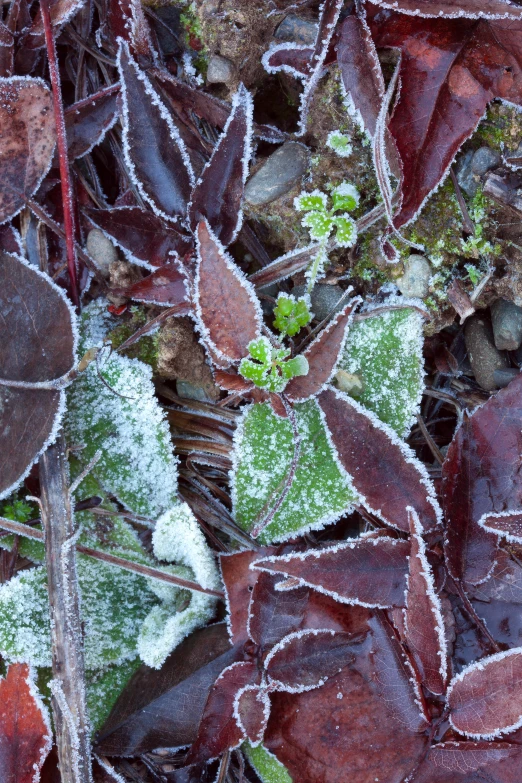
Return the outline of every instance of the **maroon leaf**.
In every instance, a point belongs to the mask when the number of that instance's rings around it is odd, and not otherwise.
[[[252,100],[250,94],[241,84],[232,102],[232,109],[222,134],[216,145],[211,158],[205,167],[192,195],[192,199],[189,209],[189,219],[194,232],[200,220],[206,218],[211,229],[223,245],[227,246],[234,240],[241,226],[242,219],[241,206],[251,152],[252,120]]]
[[[496,20],[503,18],[522,19],[522,9],[508,0],[400,0],[396,2],[388,0],[374,0],[375,4],[387,8],[416,16],[440,18],[465,17],[474,19],[481,18],[490,18]]]
[[[476,738],[492,739],[522,726],[522,648],[515,648],[483,659],[470,665],[453,679],[448,689],[447,702],[450,709],[450,722],[459,733]]]
[[[119,39],[126,41],[129,45],[132,55],[137,58],[139,64],[145,68],[150,67],[156,59],[156,54],[151,40],[150,31],[141,3],[137,0],[108,0],[107,26],[112,42],[113,48],[117,48]]]
[[[56,136],[51,93],[42,81],[25,77],[14,77],[0,81],[0,131],[2,142],[0,149],[0,224],[18,213],[25,204],[26,198],[31,197],[37,189],[48,170],[52,160]]]
[[[49,4],[51,23],[54,28],[60,27],[73,17],[83,4],[85,0],[52,0]],[[45,41],[41,11],[38,9],[30,28],[23,37],[23,46],[29,49],[37,49],[45,46]]]
[[[479,525],[489,532],[505,538],[509,541],[515,543],[522,543],[522,512],[518,511],[505,511],[494,514],[485,514],[479,521]]]
[[[152,207],[157,214],[168,220],[184,218],[194,182],[194,178],[190,162],[183,143],[169,113],[152,87],[146,75],[141,70],[131,56],[127,44],[121,42],[118,63],[122,88],[123,110],[123,142],[129,170],[141,195]]]
[[[73,160],[81,157],[91,151],[93,147],[100,143],[109,129],[113,126],[118,118],[117,93],[120,91],[110,87],[84,100],[78,102],[69,107],[64,114],[67,137],[69,159]]]
[[[259,335],[262,323],[262,316],[260,304],[251,285],[215,237],[205,220],[198,224],[197,234],[198,256],[195,298],[196,309],[203,338],[218,358],[230,363],[237,362],[248,354],[248,344]]]
[[[404,606],[407,570],[407,560],[410,550],[409,542],[383,537],[365,538],[352,542],[339,544],[321,549],[255,560],[254,567],[270,572],[280,573],[299,580],[298,584],[309,586],[343,603],[374,607]]]
[[[353,648],[354,638],[351,634],[319,629],[320,630],[304,630],[289,634],[274,647],[265,660],[265,668],[272,686],[279,690],[295,693],[306,691],[322,686],[326,680],[334,676],[354,660]]]
[[[252,640],[264,650],[271,647],[288,634],[300,627],[304,617],[308,602],[309,590],[303,587],[299,587],[290,591],[277,591],[277,585],[286,580],[282,577],[274,574],[254,572],[257,576],[257,580],[251,595],[249,611],[248,625],[249,635]]]
[[[270,713],[270,703],[266,689],[258,686],[248,685],[237,693],[234,708],[236,719],[243,734],[254,746],[258,744],[262,741]]]
[[[509,385],[476,410],[472,416],[466,416],[450,445],[443,467],[443,488],[442,492],[446,521],[445,551],[448,568],[452,577],[476,584],[485,579],[494,565],[498,538],[477,524],[482,517],[508,510],[522,508],[522,483],[519,478],[522,465],[522,409],[521,400],[522,376],[514,379]]]
[[[217,757],[226,750],[235,748],[245,739],[245,735],[238,723],[234,709],[237,693],[249,685],[258,685],[260,681],[260,674],[257,663],[253,661],[233,663],[223,671],[216,681],[209,694],[198,731],[198,735],[186,759],[186,764],[193,764],[211,760]]]
[[[276,550],[272,547],[260,550],[247,550],[232,554],[221,554],[219,559],[222,577],[224,585],[228,612],[228,625],[231,641],[235,644],[242,644],[249,638],[248,631],[249,607],[251,594],[260,572],[250,569],[250,564],[264,554],[269,555]]]
[[[7,783],[31,783],[39,778],[39,773],[52,745],[52,733],[47,712],[41,701],[37,698],[35,685],[30,679],[29,668],[26,664],[14,663],[9,666],[6,677],[0,680],[0,769],[1,779]]]
[[[406,595],[405,624],[405,639],[418,667],[424,686],[434,694],[441,695],[445,692],[447,677],[447,649],[444,625],[439,597],[436,592],[432,571],[426,555],[426,548],[422,536],[422,531],[417,515],[411,510],[410,520],[411,528],[411,551],[409,563],[408,585]]]
[[[402,781],[419,762],[425,751],[426,739],[422,734],[427,724],[419,712],[410,680],[411,676],[391,631],[375,618],[371,621],[373,634],[358,646],[355,661],[325,683],[321,688],[299,694],[277,693],[272,696],[271,714],[263,743],[287,767],[292,778],[300,783],[338,783],[345,780],[357,783],[373,783],[377,778],[385,783]]]
[[[344,307],[320,334],[306,349],[303,354],[308,361],[309,369],[307,375],[295,377],[290,380],[285,390],[285,394],[292,402],[301,402],[319,393],[330,380],[335,371],[338,359],[344,347],[353,312],[359,300],[347,302]]]
[[[170,306],[186,304],[186,311],[189,312],[190,306],[190,301],[186,275],[174,261],[171,261],[156,269],[148,276],[126,288],[113,289],[112,292],[118,296],[124,296],[139,301],[152,303],[162,306]]]
[[[283,43],[272,46],[265,54],[262,61],[264,66],[268,73],[286,72],[300,79],[305,79],[309,76],[311,60],[315,50],[311,47],[294,44]]]
[[[167,224],[157,216],[152,213],[137,207],[121,207],[107,210],[85,209],[85,213],[95,226],[99,227],[103,231],[121,248],[129,261],[152,268],[163,266],[173,251],[183,258],[191,250],[192,244],[188,236],[181,233],[171,224]]]
[[[491,99],[500,98],[516,104],[522,104],[522,21],[496,18],[491,21],[484,19],[472,21],[465,19],[429,19],[393,12],[368,4],[368,21],[376,47],[398,49],[401,53],[399,82],[402,86],[388,126],[396,143],[403,168],[402,203],[394,218],[395,227],[400,227],[413,219],[430,193],[435,189],[445,175],[459,147],[474,132]],[[434,7],[436,3],[425,0],[425,7]],[[515,7],[496,3],[489,8],[500,5],[511,10]],[[480,3],[474,7],[479,10],[488,4]],[[424,4],[412,2],[417,9]],[[522,15],[517,8],[516,15],[519,20]]]
[[[0,252],[2,253],[6,252],[11,254],[20,255],[22,251],[21,246],[21,239],[20,235],[11,224],[4,224],[0,226]]]
[[[439,524],[440,513],[432,485],[421,463],[417,461],[412,451],[398,438],[394,432],[352,399],[329,388],[320,394],[318,400],[323,412],[332,443],[336,447],[341,465],[348,474],[361,499],[362,504],[386,524],[409,533],[409,518],[407,508],[412,506],[419,516],[424,531],[431,530]]]
[[[7,78],[12,75],[14,67],[14,37],[11,31],[4,23],[0,22],[0,77]]]
[[[520,774],[520,766],[522,759],[522,748],[518,745],[499,742],[486,742],[447,742],[435,745],[431,748],[426,759],[419,772],[413,778],[414,783],[474,783],[480,781],[488,781],[488,783],[515,783]]]

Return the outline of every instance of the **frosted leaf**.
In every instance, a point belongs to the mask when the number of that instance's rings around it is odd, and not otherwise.
[[[170,592],[164,592],[165,599],[163,604],[153,608],[143,623],[138,643],[138,648],[141,659],[148,665],[154,668],[160,668],[170,653],[186,636],[212,619],[217,600],[204,594],[172,588]],[[218,570],[212,554],[192,512],[186,503],[180,503],[158,519],[152,538],[154,554],[160,560],[181,563],[187,570],[186,576],[193,579],[204,587],[214,589],[219,587],[220,581]]]
[[[46,570],[40,567],[30,570],[24,571],[7,582],[0,586],[0,654],[10,662],[21,661],[36,666],[51,666],[51,656],[50,619],[46,585]]]
[[[68,406],[66,426],[70,442],[86,445],[80,453],[82,463],[87,464],[99,449],[103,455],[92,471],[105,489],[113,493],[124,506],[134,512],[155,518],[177,501],[177,462],[173,454],[169,429],[163,413],[155,397],[151,368],[137,359],[132,359],[113,353],[99,368],[107,387],[99,377],[96,362],[92,363],[68,390]],[[92,320],[84,314],[83,329],[85,348],[93,347],[89,342],[93,335],[101,335],[105,322],[97,306],[91,310]]]
[[[102,727],[109,715],[116,701],[132,676],[142,663],[138,658],[133,658],[118,665],[95,671],[87,671],[86,676],[86,699],[91,728],[93,733]]]
[[[300,456],[293,481],[289,491],[273,519],[257,540],[261,543],[283,540],[310,529],[317,529],[339,518],[356,501],[357,495],[339,468],[330,445],[315,400],[294,406],[301,442]],[[234,513],[236,522],[247,532],[277,502],[285,485],[294,454],[294,441],[290,420],[276,416],[268,404],[257,404],[244,409],[243,418],[236,433],[232,476]]]
[[[357,238],[357,230],[355,222],[347,213],[333,218],[333,222],[336,228],[335,240],[337,245],[341,247],[351,247],[354,245]]]
[[[304,227],[308,228],[311,239],[321,240],[326,238],[330,235],[332,228],[332,218],[326,213],[322,211],[310,211],[303,217],[301,222]]]
[[[286,767],[269,751],[262,745],[253,746],[248,742],[244,742],[241,748],[258,775],[262,783],[292,783],[292,779]]]
[[[353,324],[350,330],[339,368],[358,377],[362,383],[362,392],[356,396],[358,401],[392,427],[401,437],[405,437],[414,421],[419,408],[423,388],[424,374],[422,354],[422,318],[416,311],[407,308],[384,313]]]
[[[329,133],[326,142],[326,146],[333,150],[339,157],[345,158],[350,156],[353,150],[350,137],[338,130],[334,130]]]
[[[352,183],[344,182],[333,189],[331,194],[333,207],[334,210],[345,210],[352,211],[358,206],[360,198],[357,188]]]
[[[317,190],[317,189],[309,193],[303,192],[294,198],[294,206],[297,211],[308,211],[313,210],[322,211],[327,209],[327,196],[324,192]]]

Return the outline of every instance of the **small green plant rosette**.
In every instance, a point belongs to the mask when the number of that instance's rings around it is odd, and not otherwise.
[[[242,359],[239,368],[240,375],[251,381],[257,386],[271,392],[278,393],[282,392],[290,379],[299,375],[306,375],[308,371],[308,363],[305,357],[301,356],[285,361],[290,354],[290,350],[286,348],[274,348],[266,337],[263,336],[251,342],[248,347],[251,358]]]
[[[305,296],[297,299],[292,295],[280,293],[278,297],[274,313],[275,318],[273,324],[276,329],[281,332],[283,336],[288,336],[292,337],[311,321],[311,316]]]
[[[342,210],[351,212],[358,206],[360,198],[357,188],[352,183],[344,182],[332,190],[331,195],[333,207],[333,211],[337,211]]]
[[[334,130],[329,133],[326,142],[326,146],[333,150],[339,157],[345,158],[350,156],[353,150],[350,137],[338,130]]]

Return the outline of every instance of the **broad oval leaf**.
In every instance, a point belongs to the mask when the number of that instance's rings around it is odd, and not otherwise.
[[[509,542],[522,544],[522,511],[509,511],[500,512],[496,514],[485,514],[479,521],[479,525],[489,532],[495,534],[500,537],[505,537]]]
[[[236,716],[236,720],[245,737],[254,745],[258,744],[262,741],[268,720],[270,711],[270,702],[268,694],[265,688],[254,685],[249,685],[238,692],[234,706],[234,711]]]
[[[409,533],[409,522],[408,507],[413,507],[418,514],[424,531],[428,531],[439,525],[441,514],[432,485],[423,467],[411,450],[400,441],[394,431],[377,420],[374,416],[348,397],[331,389],[326,389],[318,398],[329,433],[329,438],[337,450],[339,462],[349,476],[365,507],[388,525]]]
[[[232,363],[237,362],[248,354],[248,344],[259,336],[262,325],[262,314],[260,305],[253,288],[214,235],[207,222],[203,220],[198,224],[197,233],[198,259],[195,286],[195,305],[202,337],[219,359]]]
[[[185,147],[169,113],[152,87],[147,77],[130,55],[128,45],[120,41],[118,61],[121,83],[123,106],[123,136],[124,150],[129,171],[141,195],[159,216],[167,220],[184,219],[194,181],[192,169]]]
[[[455,677],[448,688],[447,701],[450,712],[450,722],[459,733],[479,739],[493,739],[522,727],[522,648],[518,647],[483,659],[470,665]]]
[[[314,588],[342,603],[381,608],[397,606],[404,606],[410,546],[408,542],[382,536],[373,538],[366,538],[347,543],[342,543],[320,549],[254,560],[253,568],[296,578],[299,584]]]
[[[118,119],[119,111],[117,103],[119,89],[109,88],[74,104],[67,109],[64,114],[68,148],[68,156],[71,161],[87,154],[98,144],[102,141],[106,134]]]
[[[215,235],[224,246],[228,246],[236,237],[242,222],[241,206],[251,152],[253,104],[250,94],[241,84],[232,101],[232,110],[210,160],[206,165],[194,190],[189,208],[189,221],[194,232],[200,220],[205,218]]]
[[[6,677],[0,680],[0,767],[2,780],[11,783],[33,783],[39,776],[41,768],[52,746],[52,732],[47,710],[37,695],[36,686],[31,680],[28,665],[20,663],[14,663],[9,666]]]
[[[478,524],[482,517],[522,507],[522,483],[520,479],[522,464],[522,376],[517,376],[511,383],[474,412],[472,416],[466,416],[450,445],[443,467],[442,497],[446,521],[445,555],[448,568],[452,577],[476,584],[486,579],[495,562],[498,538]]]
[[[475,781],[488,781],[488,783],[515,783],[520,774],[520,765],[522,758],[522,748],[518,745],[501,742],[445,742],[432,746],[420,770],[414,779],[415,783],[475,783]]]
[[[233,644],[243,644],[249,637],[248,631],[249,609],[251,593],[258,579],[259,573],[254,570],[250,569],[250,564],[259,557],[259,552],[251,549],[231,554],[220,554],[219,560],[225,592],[228,615],[227,621],[230,638]],[[272,548],[261,550],[271,555],[275,550]]]
[[[292,402],[302,402],[318,394],[331,379],[345,344],[353,312],[359,300],[347,303],[344,307],[320,334],[306,349],[303,353],[308,362],[309,371],[306,375],[292,378],[286,386],[285,394]]]
[[[123,296],[138,301],[171,307],[177,305],[185,305],[185,313],[189,312],[191,308],[187,276],[181,270],[180,265],[173,260],[156,269],[149,275],[126,288],[112,289],[112,293],[118,296]]]
[[[257,575],[257,579],[251,595],[249,608],[248,627],[250,639],[264,650],[268,649],[279,642],[286,636],[300,627],[306,613],[309,596],[309,590],[302,587],[288,591],[279,591],[277,587],[279,583],[284,581],[283,577],[269,573],[260,573],[257,569],[250,572]]]
[[[0,130],[2,142],[0,149],[0,223],[4,222],[18,213],[40,185],[51,164],[55,145],[56,134],[51,92],[42,80],[28,77],[12,77],[8,79],[0,79]]]

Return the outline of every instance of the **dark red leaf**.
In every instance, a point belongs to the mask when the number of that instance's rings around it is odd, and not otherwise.
[[[153,267],[161,267],[168,259],[170,253],[175,252],[182,258],[191,250],[192,246],[191,238],[181,233],[171,224],[167,224],[156,215],[138,207],[121,207],[107,210],[85,209],[85,213],[95,226],[99,227],[103,231],[122,249],[129,261],[141,265]]]
[[[216,370],[214,373],[214,379],[217,385],[222,389],[231,392],[248,392],[254,387],[253,383],[249,381],[237,374],[220,370]]]
[[[409,518],[407,508],[412,506],[419,516],[424,531],[431,530],[439,524],[440,513],[432,485],[421,463],[417,461],[412,451],[398,438],[394,432],[352,399],[331,389],[321,392],[318,399],[333,443],[337,450],[341,465],[347,472],[365,507],[388,525],[409,533]]]
[[[320,630],[304,630],[289,634],[274,647],[265,660],[265,666],[270,682],[276,689],[294,693],[310,690],[322,686],[326,680],[334,676],[354,660],[353,648],[354,637],[350,634],[318,629]]]
[[[12,75],[14,67],[14,36],[8,27],[0,21],[0,77],[7,78]]]
[[[522,21],[496,18],[492,20],[444,19],[428,19],[387,10],[368,4],[368,20],[376,47],[398,49],[401,53],[399,82],[402,86],[388,126],[396,143],[403,168],[402,203],[393,221],[398,228],[415,217],[425,200],[441,181],[460,146],[473,133],[484,114],[488,103],[496,97],[518,104],[522,104]],[[511,10],[517,7],[497,2],[488,7],[500,6]],[[430,0],[425,0],[424,7],[440,6]],[[488,3],[473,4],[478,11]],[[413,0],[409,8],[424,5]],[[522,14],[516,9],[518,20]]]
[[[490,18],[496,20],[503,18],[522,19],[522,9],[509,0],[396,0],[374,0],[375,4],[397,11],[418,16],[440,18],[462,17],[473,18]]]
[[[228,613],[228,624],[231,641],[235,644],[242,644],[249,638],[248,629],[249,607],[251,594],[260,572],[250,569],[250,564],[264,554],[268,556],[274,553],[275,548],[270,547],[258,550],[247,550],[232,554],[220,554],[220,565],[225,591]]]
[[[260,304],[251,285],[215,237],[205,221],[200,221],[197,231],[198,259],[195,290],[196,309],[203,338],[218,358],[231,364],[248,355],[248,344],[258,336],[261,330],[262,316]]]
[[[447,742],[435,745],[431,748],[425,761],[420,770],[413,778],[413,783],[478,783],[478,781],[487,781],[487,783],[514,783],[519,779],[522,759],[522,748],[517,745],[499,742],[470,742]]]
[[[264,650],[270,648],[288,634],[300,627],[304,617],[308,602],[309,590],[303,586],[289,591],[277,591],[277,585],[285,581],[283,577],[273,574],[254,571],[258,576],[257,581],[253,589],[250,601],[248,625],[250,638]]]
[[[147,77],[130,55],[127,43],[121,43],[118,62],[122,88],[123,110],[123,134],[124,148],[130,172],[141,195],[152,207],[157,214],[167,219],[184,218],[194,182],[193,172],[183,143],[168,111],[152,87]]]
[[[522,508],[522,483],[519,478],[522,465],[522,375],[475,411],[473,415],[465,417],[450,446],[443,467],[443,485],[442,494],[446,520],[446,532],[445,551],[447,564],[452,577],[476,584],[485,579],[494,565],[497,549],[497,537],[477,524],[482,517],[507,510]]]
[[[137,58],[139,64],[146,69],[156,61],[156,54],[151,40],[150,29],[141,4],[138,0],[108,0],[107,25],[108,31],[112,40],[111,43],[115,50],[118,46],[118,38],[128,43],[132,55]]]
[[[6,783],[30,783],[39,778],[39,772],[52,746],[52,734],[47,713],[39,699],[35,696],[36,690],[35,685],[30,681],[29,669],[26,664],[11,664],[8,669],[6,678],[0,679],[0,777]]]
[[[85,0],[52,0],[49,3],[50,17],[53,28],[57,28],[73,17],[83,4]],[[38,9],[31,26],[23,38],[23,46],[29,49],[37,49],[45,46],[45,41],[42,18],[40,9]]]
[[[470,665],[453,679],[448,689],[447,702],[450,709],[450,722],[459,733],[476,738],[492,739],[522,726],[522,648],[516,648],[483,659]]]
[[[139,301],[157,304],[163,306],[170,306],[186,304],[186,312],[190,311],[190,301],[186,275],[181,271],[179,265],[172,261],[156,269],[148,276],[126,288],[112,289],[112,293]]]
[[[263,63],[268,73],[287,72],[300,79],[306,78],[309,74],[311,61],[314,51],[313,47],[306,47],[284,43],[273,46],[263,57]]]
[[[292,378],[286,386],[285,394],[292,402],[301,402],[319,393],[329,381],[334,374],[338,359],[344,347],[353,311],[359,300],[346,303],[344,307],[320,333],[318,337],[307,347],[303,354],[308,361],[309,369],[307,375]]]
[[[21,237],[11,224],[4,224],[0,226],[0,253],[4,252],[17,255],[21,254]]]
[[[292,778],[300,783],[338,783],[346,780],[355,783],[374,783],[376,778],[384,783],[400,783],[422,759],[427,740],[422,734],[427,725],[419,713],[410,679],[412,675],[404,663],[400,649],[390,630],[375,618],[371,621],[373,634],[360,645],[355,661],[325,683],[321,688],[300,694],[277,693],[272,696],[271,714],[263,743],[287,767]]]
[[[159,671],[143,665],[132,678],[115,705],[95,744],[95,751],[103,755],[130,756],[149,752],[159,747],[178,747],[188,745],[194,741],[210,689],[221,672],[240,656],[239,647],[231,648],[225,624],[217,624],[198,630],[182,642],[169,657]]]
[[[252,120],[252,100],[250,94],[241,84],[232,102],[232,109],[222,134],[215,147],[211,159],[205,167],[192,195],[192,199],[189,209],[189,219],[194,232],[200,220],[206,218],[211,229],[224,246],[229,245],[236,237],[242,222],[241,205],[251,152]]]
[[[249,685],[244,688],[237,694],[235,704],[235,711],[239,725],[242,730],[244,735],[249,741],[255,745],[262,741],[268,720],[270,711],[270,702],[265,688]]]
[[[255,560],[255,568],[283,574],[287,577],[294,577],[299,580],[299,584],[306,585],[322,592],[340,602],[371,607],[379,607],[404,606],[407,570],[407,558],[410,552],[410,546],[408,542],[383,536],[376,538],[366,538],[347,543],[341,543],[321,549]]]
[[[81,157],[91,151],[93,147],[100,143],[109,129],[113,126],[118,118],[119,111],[117,103],[119,91],[110,86],[107,90],[101,91],[95,95],[72,105],[65,111],[64,115],[67,137],[69,159],[73,160]]]
[[[238,724],[234,709],[236,698],[239,692],[249,685],[259,685],[261,675],[256,661],[235,662],[221,672],[209,694],[198,731],[198,735],[186,759],[186,764],[193,764],[211,760],[222,754],[225,750],[237,747],[245,738],[245,734]]]
[[[38,187],[48,170],[52,160],[56,136],[51,93],[42,81],[25,77],[14,77],[0,81],[0,131],[2,142],[0,149],[0,224],[19,212],[24,205],[26,198],[31,197]]]
[[[436,592],[432,571],[426,555],[426,548],[422,536],[422,531],[417,515],[412,510],[410,519],[411,525],[411,551],[409,559],[408,585],[406,595],[405,624],[405,638],[419,670],[423,683],[428,690],[437,695],[442,695],[445,691],[447,679],[447,649],[444,625],[439,597]]]
[[[478,523],[487,531],[493,533],[514,543],[522,543],[522,512],[518,511],[506,511],[495,514],[484,515]]]

